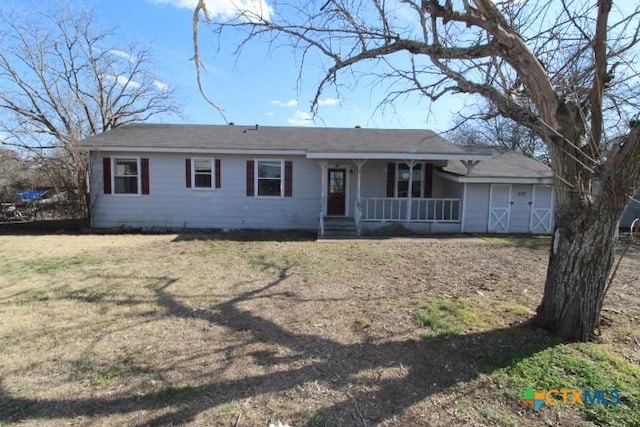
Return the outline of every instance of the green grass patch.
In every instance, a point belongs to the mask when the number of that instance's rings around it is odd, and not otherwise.
[[[71,380],[80,381],[94,388],[106,388],[116,379],[139,374],[151,372],[150,367],[136,363],[131,357],[121,357],[111,364],[100,364],[89,358],[82,359],[75,364],[69,375]]]
[[[486,301],[480,302],[469,299],[457,298],[444,298],[428,303],[421,304],[414,312],[415,319],[420,326],[428,327],[436,334],[457,334],[467,331],[476,331],[502,327],[514,321],[523,321],[530,317],[531,311],[528,307],[511,301],[490,302]]]
[[[528,307],[511,301],[501,301],[496,304],[496,309],[501,312],[511,313],[522,316],[529,316],[532,314],[532,310]]]
[[[475,407],[474,411],[476,414],[476,418],[491,426],[510,427],[516,427],[520,425],[518,418],[509,412],[482,407]]]
[[[257,245],[249,248],[241,253],[246,262],[252,270],[260,272],[275,273],[280,273],[287,269],[305,264],[306,259],[304,253],[282,248],[279,250],[273,250],[273,244],[269,245],[258,243]],[[266,250],[270,248],[271,250]]]
[[[483,236],[482,239],[487,242],[500,245],[507,245],[523,247],[534,249],[544,248],[549,246],[551,241],[551,237],[547,236],[511,235],[495,235],[491,236]]]
[[[544,410],[560,410],[575,409],[583,413],[586,419],[602,425],[631,426],[640,425],[640,368],[617,355],[610,346],[594,343],[582,343],[580,344],[561,344],[547,348],[522,359],[516,360],[511,364],[494,372],[494,377],[508,386],[511,394],[511,398],[518,401],[527,386],[531,386],[537,391],[545,391],[555,389],[582,390],[603,390],[608,398],[611,398],[610,392],[615,389],[620,391],[621,401],[619,405],[578,405],[566,407],[561,405],[551,409],[545,406]]]
[[[23,305],[34,303],[43,302],[60,298],[60,297],[68,292],[69,286],[65,284],[53,286],[54,285],[24,291],[16,295],[8,301],[12,303]]]
[[[63,270],[67,270],[85,266],[93,266],[102,264],[104,261],[101,259],[82,256],[76,256],[72,257],[65,257],[45,258],[25,261],[22,266],[25,270],[44,275],[54,275]]]
[[[86,288],[71,290],[68,284],[52,286],[52,285],[23,292],[12,298],[10,302],[20,305],[57,300],[72,300],[89,303],[100,303],[108,296],[108,292],[98,290],[91,288]]]
[[[219,422],[224,425],[235,425],[238,420],[241,413],[240,409],[236,403],[230,402],[231,403],[226,403],[220,406],[217,413],[218,419]]]
[[[356,316],[355,320],[354,321],[354,327],[357,331],[361,332],[365,330],[366,328],[370,327],[370,323],[368,319],[366,317],[359,315],[361,316]]]
[[[461,300],[457,298],[445,298],[426,304],[421,304],[414,314],[416,321],[422,326],[428,327],[436,334],[456,334],[461,333],[470,327],[478,324],[478,318],[474,312]]]

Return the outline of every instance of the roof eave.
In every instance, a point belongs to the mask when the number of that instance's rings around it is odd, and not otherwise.
[[[201,154],[225,154],[278,155],[305,155],[306,151],[302,150],[282,149],[235,149],[213,148],[186,148],[148,147],[103,146],[97,146],[93,145],[89,146],[81,146],[91,152],[139,152],[162,153],[178,153]]]
[[[493,157],[491,155],[459,153],[425,153],[403,152],[307,152],[306,157],[310,159],[326,160],[341,159],[383,160],[451,160],[449,161],[460,160],[462,161],[467,160],[489,160]]]
[[[443,171],[445,172],[439,172],[439,175],[448,180],[459,183],[497,184],[533,184],[552,185],[554,180],[552,176],[545,177],[533,176],[469,176],[459,175],[449,172]]]
[[[305,156],[309,159],[327,160],[348,159],[385,160],[447,160],[451,161],[460,160],[490,160],[492,155],[459,153],[421,153],[399,152],[310,152],[298,149],[256,149],[202,148],[152,147],[110,146],[103,146],[91,144],[81,144],[82,147],[91,152],[143,152],[166,153],[222,154],[297,155]]]

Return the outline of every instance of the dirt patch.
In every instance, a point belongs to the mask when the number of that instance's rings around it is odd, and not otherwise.
[[[262,425],[278,420],[294,425],[537,425],[561,418],[563,426],[585,422],[574,412],[525,411],[514,396],[500,391],[504,385],[490,376],[498,369],[556,344],[549,336],[521,325],[530,317],[541,297],[547,258],[545,245],[480,239],[416,239],[316,242],[303,238],[224,238],[218,235],[113,235],[105,236],[0,236],[0,421],[44,425]],[[637,326],[639,311],[639,252],[633,249],[622,263],[605,308],[610,326],[603,329],[602,340],[632,362],[638,363]],[[416,320],[424,304],[436,303],[448,310],[453,297],[458,310],[475,314],[444,335]]]

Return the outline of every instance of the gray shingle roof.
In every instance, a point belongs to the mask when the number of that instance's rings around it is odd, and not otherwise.
[[[121,127],[86,139],[82,145],[89,149],[99,149],[123,147],[138,147],[142,149],[231,149],[254,150],[300,150],[310,153],[334,152],[343,153],[359,152],[378,153],[392,152],[432,154],[465,154],[464,150],[441,137],[432,131],[423,129],[419,130],[374,129],[360,128],[286,127],[260,126],[256,131],[256,126],[156,124],[134,124]]]
[[[159,151],[172,150],[188,152],[192,150],[295,151],[308,156],[325,153],[349,154],[354,153],[391,153],[413,155],[453,158],[485,159],[475,166],[469,176],[465,166],[459,161],[450,161],[444,172],[463,178],[524,178],[547,179],[553,177],[550,168],[532,159],[511,151],[478,147],[464,147],[455,145],[429,130],[423,129],[404,130],[400,129],[336,128],[312,127],[284,127],[243,125],[131,124],[85,139],[81,145],[90,150],[116,151],[120,149],[133,149],[141,151]]]
[[[472,147],[464,147],[466,151],[492,154],[491,160],[482,161],[473,167],[471,173],[467,175],[467,168],[459,161],[452,161],[442,170],[456,175],[474,178],[514,178],[548,179],[554,177],[551,168],[536,160],[519,153],[510,150],[484,147],[480,148]]]

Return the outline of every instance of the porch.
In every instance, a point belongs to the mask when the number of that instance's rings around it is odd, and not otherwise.
[[[444,161],[359,159],[338,161],[318,160],[321,171],[321,203],[319,217],[319,235],[324,236],[334,231],[331,225],[337,217],[349,219],[355,226],[355,235],[371,233],[395,223],[399,223],[409,230],[422,233],[443,232],[460,232],[463,213],[463,192],[464,186],[445,180],[437,174],[435,168],[444,165]]]

